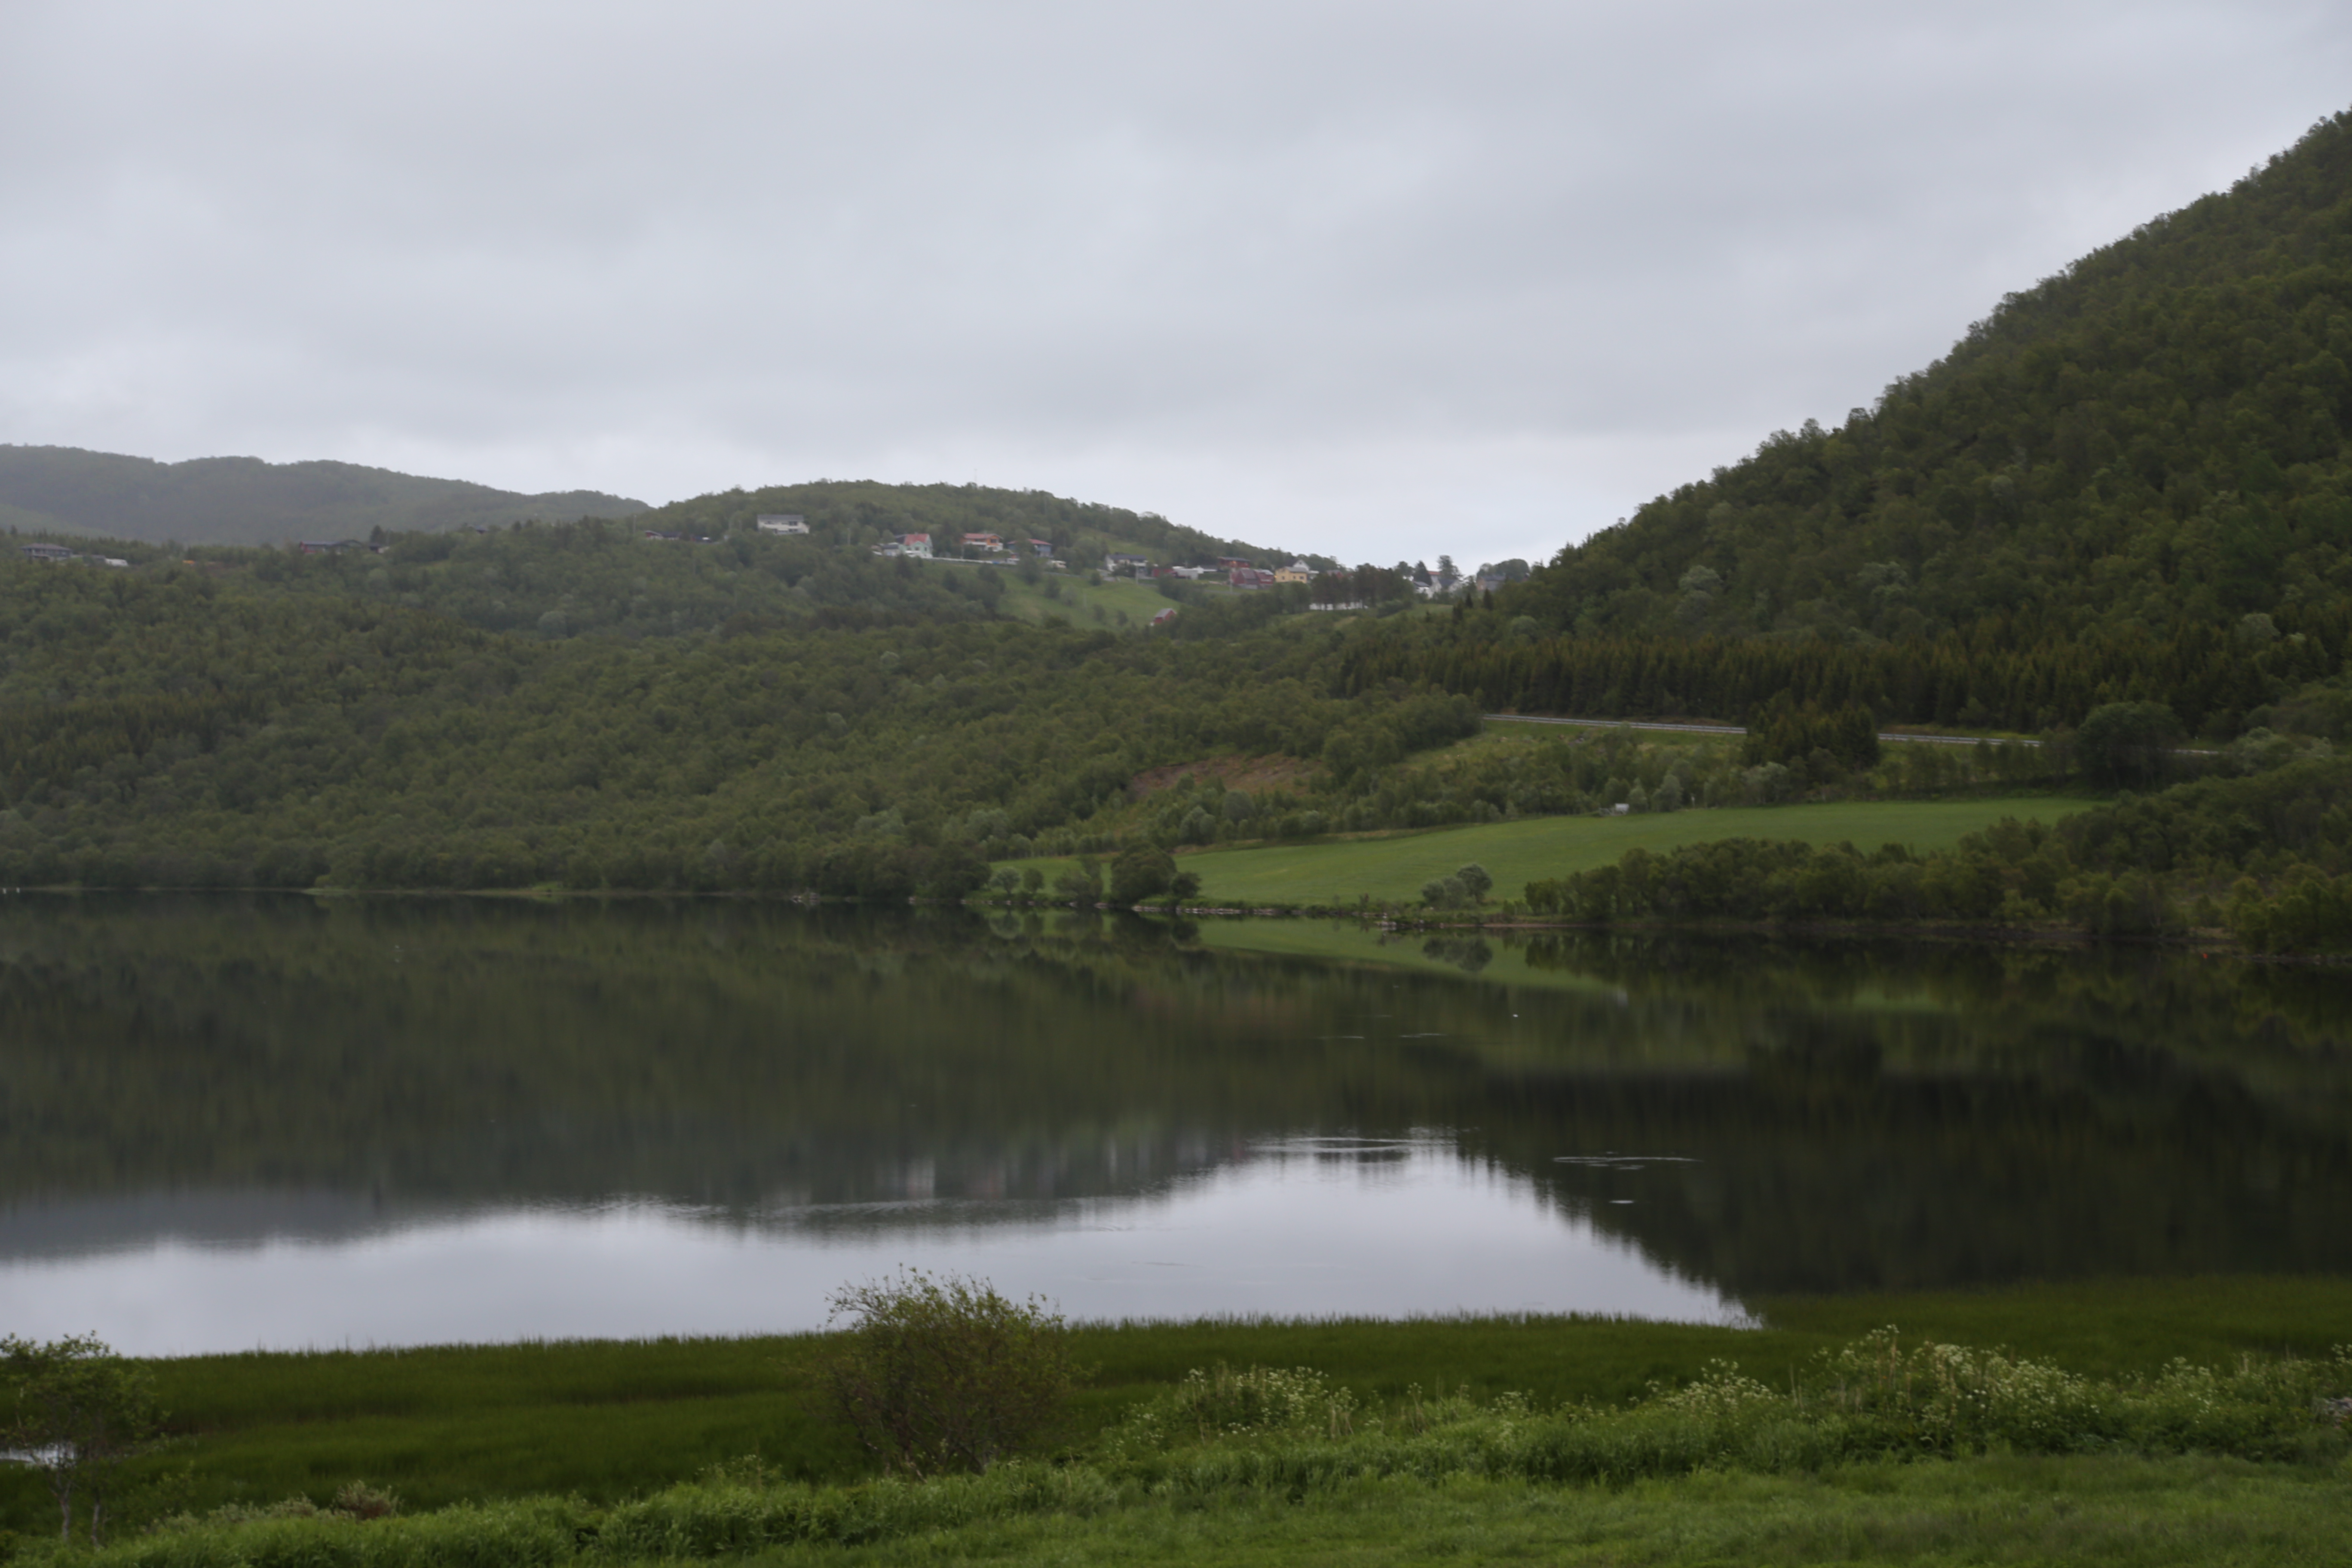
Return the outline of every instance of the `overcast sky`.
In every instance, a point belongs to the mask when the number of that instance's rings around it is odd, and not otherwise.
[[[2002,294],[2240,174],[2352,100],[2352,5],[2293,3],[1766,4],[990,3],[130,4],[5,0],[0,30],[0,439],[163,457],[337,458],[532,491],[588,486],[658,500],[815,477],[982,481],[1156,510],[1195,527],[1358,559],[1539,557],[1810,416],[1830,420],[1940,353]]]

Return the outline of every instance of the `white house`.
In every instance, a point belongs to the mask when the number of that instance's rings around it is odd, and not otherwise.
[[[900,553],[905,556],[921,559],[932,559],[931,535],[927,532],[910,532],[898,537]]]
[[[808,535],[809,529],[803,514],[760,514],[756,520],[757,528],[761,532],[783,535]]]

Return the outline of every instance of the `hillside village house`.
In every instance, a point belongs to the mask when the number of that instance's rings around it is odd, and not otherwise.
[[[761,514],[756,519],[757,529],[761,532],[782,535],[808,535],[809,528],[803,514]]]
[[[1277,580],[1276,574],[1266,570],[1237,564],[1229,570],[1229,584],[1233,588],[1255,590],[1272,587]]]
[[[1005,547],[1001,536],[993,532],[966,532],[961,537],[962,548],[967,554],[975,550],[989,553],[1002,553]]]
[[[1315,574],[1312,568],[1302,560],[1295,560],[1290,565],[1275,570],[1273,576],[1276,584],[1310,584],[1313,580]]]
[[[1152,563],[1141,555],[1113,552],[1106,556],[1105,574],[1110,576],[1127,575],[1150,576]]]
[[[64,546],[47,543],[33,543],[20,546],[21,553],[30,559],[61,563],[77,563],[116,568],[127,568],[131,563],[125,559],[78,553]]]
[[[910,532],[898,536],[898,542],[899,554],[919,559],[930,559],[932,555],[931,535],[927,532]]]

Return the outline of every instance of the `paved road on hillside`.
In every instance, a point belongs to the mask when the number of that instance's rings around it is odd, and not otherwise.
[[[1748,731],[1738,726],[1694,723],[1652,722],[1490,713],[1482,716],[1489,721],[1518,722],[1727,735],[1744,735]],[[1881,732],[1877,739],[1885,742],[1971,745],[1999,743],[1985,738],[1956,735]],[[2011,742],[2033,748],[2042,744],[2038,740],[2019,739]]]

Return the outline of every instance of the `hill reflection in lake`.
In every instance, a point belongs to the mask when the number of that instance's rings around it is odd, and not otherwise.
[[[751,903],[17,897],[0,900],[0,1310],[18,1331],[89,1328],[161,1347],[805,1327],[826,1289],[903,1261],[973,1269],[1087,1314],[1551,1308],[1715,1316],[1757,1292],[1948,1285],[2088,1273],[2327,1269],[2352,1267],[2352,1059],[2343,1036],[2352,989],[2335,973],[2217,965],[2183,953],[1571,937],[1410,939],[1287,921],[1176,928],[1140,920],[823,910]]]

